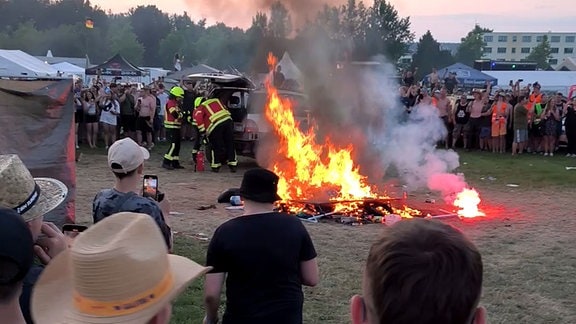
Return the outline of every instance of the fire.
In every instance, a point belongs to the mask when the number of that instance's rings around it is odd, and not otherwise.
[[[468,189],[466,188],[457,194],[456,198],[453,203],[454,206],[460,208],[458,215],[465,218],[471,218],[481,216],[486,216],[477,208],[481,200],[478,193],[475,189]]]
[[[267,79],[266,86],[268,97],[268,101],[266,109],[266,116],[272,125],[279,138],[278,156],[285,157],[285,161],[276,162],[273,167],[273,171],[279,176],[278,193],[284,200],[305,199],[314,197],[329,192],[329,200],[359,199],[375,196],[372,188],[367,182],[367,178],[359,173],[359,168],[354,162],[352,155],[354,149],[351,145],[345,148],[338,148],[332,144],[330,138],[326,138],[322,144],[316,143],[314,133],[311,129],[306,132],[300,131],[299,122],[295,119],[291,101],[280,97],[276,88]],[[272,72],[277,64],[277,59],[270,53],[267,60]]]

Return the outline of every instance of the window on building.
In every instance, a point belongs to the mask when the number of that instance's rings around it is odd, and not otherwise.
[[[558,54],[559,52],[559,48],[551,48],[551,53],[554,54]]]
[[[530,36],[522,36],[522,42],[529,43],[532,41],[532,37]]]
[[[540,42],[539,43],[543,41],[543,37],[541,34],[540,36],[536,36],[536,42]]]
[[[530,52],[530,48],[528,47],[525,47],[521,48],[521,53],[524,54],[529,54]]]
[[[558,59],[549,59],[548,62],[549,64],[554,65],[558,63]]]
[[[492,53],[492,48],[490,47],[484,47],[484,53]]]
[[[489,35],[485,35],[487,36],[484,36],[484,42],[488,43],[493,42],[493,36]]]
[[[574,48],[564,48],[564,54],[573,54],[574,52]]]
[[[504,47],[498,47],[497,49],[497,53],[502,54],[506,53],[506,48]]]
[[[507,38],[508,40],[507,36],[503,35],[499,36],[498,37],[498,42],[507,42]]]
[[[517,42],[517,37],[515,34],[513,37],[512,35],[512,40],[513,42]]]
[[[550,42],[553,43],[559,43],[561,39],[560,40],[560,36],[551,36],[550,38]]]
[[[576,39],[576,36],[566,36],[565,39],[566,43],[574,43]]]
[[[511,48],[511,53],[514,54],[516,53],[516,48]]]

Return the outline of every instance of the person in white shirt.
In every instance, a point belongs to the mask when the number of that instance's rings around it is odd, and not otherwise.
[[[163,124],[164,122],[165,107],[169,97],[165,90],[164,84],[160,83],[157,90],[156,97],[160,100],[161,108],[158,114],[161,120],[159,133],[158,134],[158,141],[166,141],[166,134],[165,129]]]
[[[106,88],[104,92],[104,95],[99,98],[99,106],[101,110],[100,122],[102,123],[105,144],[107,150],[110,145],[116,141],[116,134],[117,118],[120,113],[120,106],[118,101],[113,95],[110,89]]]

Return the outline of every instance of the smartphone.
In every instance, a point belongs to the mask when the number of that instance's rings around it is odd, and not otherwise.
[[[157,201],[158,201],[158,177],[155,175],[144,175],[143,180],[143,196],[145,197],[149,197]]]
[[[62,231],[65,237],[65,239],[69,247],[71,246],[74,240],[81,232],[85,231],[88,227],[83,225],[71,224],[66,224],[62,226]]]

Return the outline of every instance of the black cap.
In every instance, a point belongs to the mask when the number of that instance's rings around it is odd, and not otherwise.
[[[0,265],[0,285],[12,284],[22,281],[32,266],[34,258],[34,243],[30,229],[21,216],[12,209],[0,208]]]
[[[276,174],[268,170],[261,168],[256,168],[247,171],[244,175],[239,193],[244,199],[264,203],[272,203],[281,199],[277,193],[277,189],[279,178]]]

